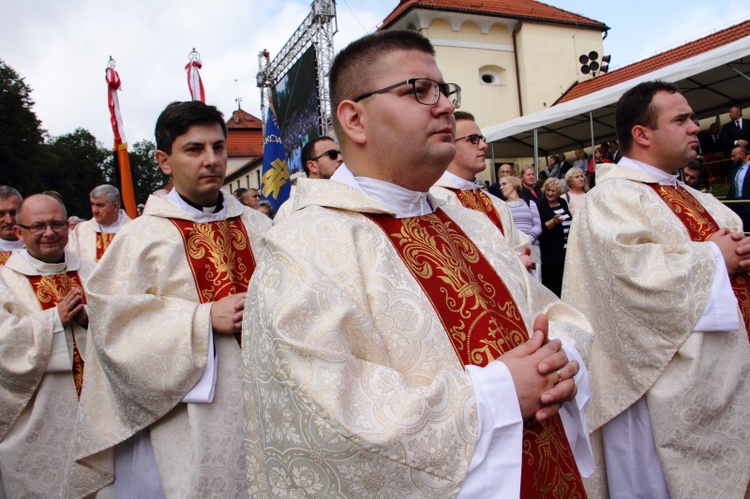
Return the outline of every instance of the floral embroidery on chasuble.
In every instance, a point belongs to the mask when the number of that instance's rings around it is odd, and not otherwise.
[[[178,228],[182,237],[190,269],[193,276],[201,303],[209,303],[247,290],[249,281],[255,268],[255,263],[246,229],[239,216],[224,220],[199,223],[185,220],[170,218],[171,222]],[[235,336],[239,345],[242,337],[238,332]]]
[[[98,262],[103,256],[106,250],[111,243],[116,233],[112,233],[96,232],[96,261]]]
[[[71,289],[76,288],[81,289],[84,305],[86,302],[86,296],[79,276],[76,270],[67,272],[68,273],[40,276],[27,276],[33,289],[42,310],[47,310],[57,306],[59,302]],[[75,335],[71,327],[73,347],[73,355],[72,374],[78,396],[80,398],[82,388],[83,378],[84,362],[77,346]]]
[[[529,336],[517,305],[506,285],[476,246],[465,234],[441,209],[431,214],[417,217],[397,219],[389,215],[365,214],[385,231],[397,252],[432,304],[442,323],[461,363],[483,366],[526,341]],[[535,421],[524,425],[521,483],[521,498],[585,498],[586,494],[572,451],[566,437],[560,415],[541,422]]]
[[[9,251],[0,251],[0,267],[5,265],[11,254],[11,252]]]
[[[662,198],[683,224],[692,240],[698,242],[705,242],[713,233],[717,232],[720,228],[708,211],[704,208],[702,204],[685,189],[681,187],[675,187],[656,184],[647,184]],[[750,341],[750,275],[746,272],[730,276],[731,285],[738,302],[749,339]]]
[[[448,188],[456,194],[461,204],[466,208],[481,212],[488,216],[494,225],[500,230],[501,234],[504,234],[502,222],[491,200],[488,195],[480,190],[474,190],[472,189],[464,190]]]

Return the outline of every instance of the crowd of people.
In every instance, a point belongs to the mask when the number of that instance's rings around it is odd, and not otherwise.
[[[502,164],[490,190],[476,177],[486,168],[486,142],[473,115],[461,109],[461,86],[443,80],[431,42],[413,31],[388,30],[357,39],[336,56],[329,75],[335,137],[313,138],[299,152],[306,175],[272,220],[261,212],[256,188],[230,194],[222,190],[227,164],[225,120],[216,108],[197,101],[169,103],[156,121],[156,162],[172,183],[149,198],[138,217],[132,220],[121,210],[118,190],[105,184],[90,191],[93,219],[70,226],[63,201],[49,192],[23,196],[10,186],[0,186],[0,476],[5,497],[400,497],[605,498],[746,497],[750,488],[750,241],[742,232],[742,219],[715,198],[678,180],[676,171],[697,158],[698,132],[688,102],[677,87],[663,82],[643,82],[622,95],[616,111],[617,142],[597,147],[593,161],[580,149],[572,165],[559,153],[538,187],[535,168]],[[737,162],[735,196],[750,188],[747,163]]]

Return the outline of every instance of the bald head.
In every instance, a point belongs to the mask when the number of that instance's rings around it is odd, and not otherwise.
[[[23,241],[29,254],[36,259],[48,263],[57,263],[64,260],[64,251],[68,241],[68,233],[67,214],[64,206],[54,197],[43,194],[37,194],[24,199],[18,208],[14,230],[19,240]]]

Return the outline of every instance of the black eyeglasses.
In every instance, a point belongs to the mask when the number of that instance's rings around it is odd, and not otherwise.
[[[324,152],[316,157],[312,158],[313,161],[317,160],[326,155],[332,160],[336,160],[339,156],[342,153],[338,150],[333,150],[333,149]]]
[[[460,137],[455,139],[456,142],[460,140],[467,139],[474,145],[478,145],[481,139],[481,141],[487,142],[486,138],[482,135],[478,134],[471,134],[466,136]]]
[[[42,222],[33,224],[31,226],[27,226],[20,224],[15,224],[20,227],[29,231],[31,235],[38,236],[44,234],[48,225],[52,230],[52,231],[59,234],[63,233],[68,230],[68,225],[67,221],[51,221],[53,222],[43,223]]]
[[[441,83],[428,78],[412,78],[375,91],[363,94],[353,99],[356,102],[371,96],[384,93],[404,85],[411,84],[416,101],[424,105],[432,106],[438,103],[441,94],[445,96],[458,109],[461,103],[461,87],[454,83]]]

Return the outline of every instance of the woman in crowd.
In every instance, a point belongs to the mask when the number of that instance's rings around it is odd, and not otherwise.
[[[520,180],[513,176],[506,176],[501,178],[499,183],[501,191],[505,198],[506,204],[510,210],[513,218],[514,223],[518,229],[528,235],[531,245],[531,256],[536,264],[536,269],[535,276],[540,280],[541,270],[541,256],[539,244],[539,238],[542,232],[541,220],[537,206],[534,201],[526,201],[520,198],[519,194],[521,190],[522,185]]]
[[[582,169],[573,166],[565,175],[565,180],[568,190],[565,195],[569,210],[572,216],[574,217],[577,207],[581,204],[586,193],[589,190],[586,178]]]
[[[587,154],[581,149],[575,149],[575,155],[576,159],[573,164],[573,168],[574,167],[580,168],[583,172],[587,171],[589,163],[589,159]]]
[[[561,185],[559,179],[548,179],[543,185],[544,197],[537,203],[542,223],[542,233],[539,239],[540,243],[541,259],[544,270],[542,277],[542,283],[560,297],[562,284],[568,234],[572,218],[565,200],[561,198]]]
[[[521,173],[522,188],[519,195],[523,200],[536,202],[543,197],[542,191],[536,186],[536,175],[534,167],[530,166],[526,166]]]

